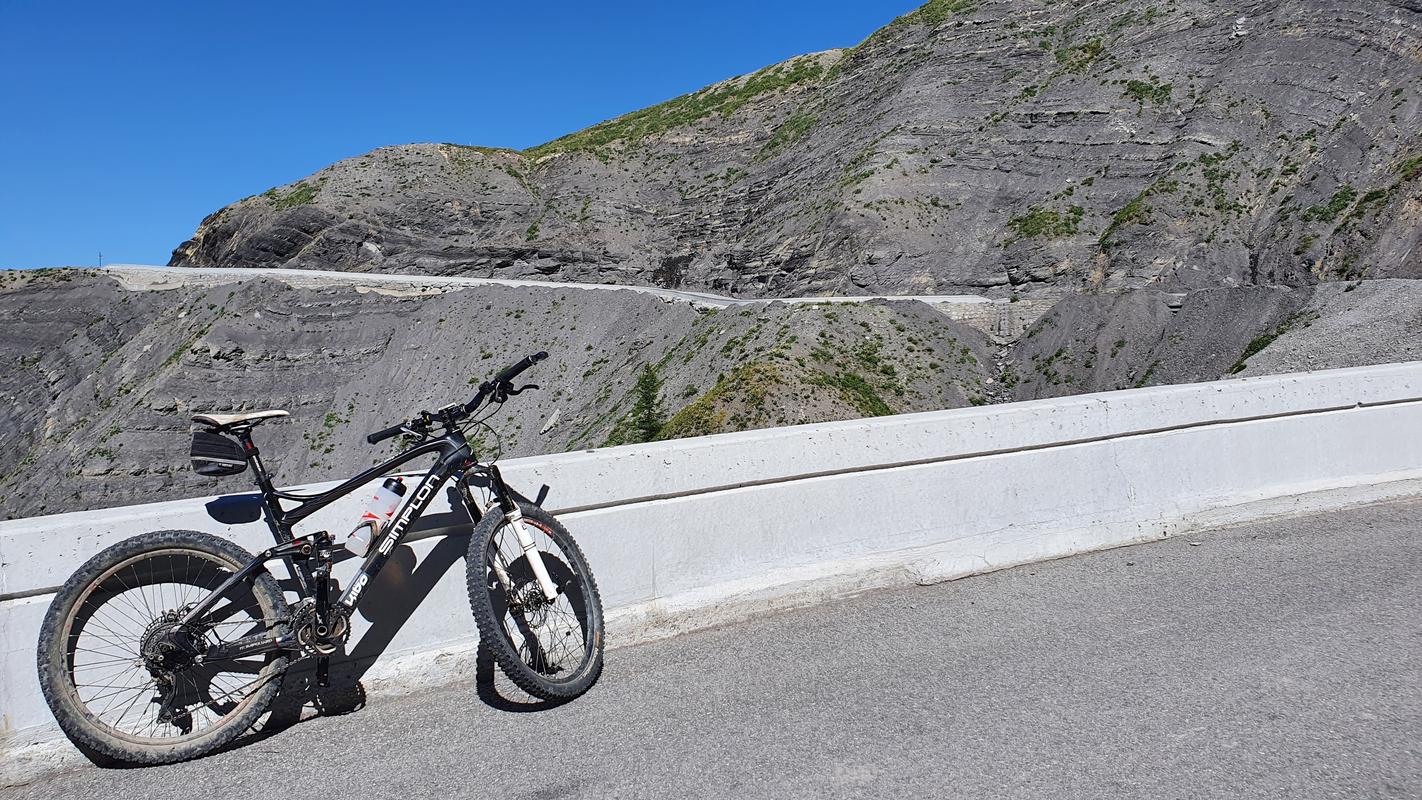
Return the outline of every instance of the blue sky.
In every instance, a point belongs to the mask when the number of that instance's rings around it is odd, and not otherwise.
[[[163,263],[205,215],[234,200],[300,178],[334,161],[389,144],[435,141],[522,148],[804,52],[854,45],[882,24],[920,4],[912,0],[867,3],[850,0],[720,0],[714,3],[626,2],[459,3],[265,2],[72,2],[0,1],[0,268],[94,264],[101,249],[106,262]]]

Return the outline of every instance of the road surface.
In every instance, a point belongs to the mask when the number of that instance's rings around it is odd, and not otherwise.
[[[378,699],[352,714],[315,718],[227,752],[176,767],[119,770],[86,767],[1,793],[6,798],[545,798],[796,798],[883,797],[1098,798],[1108,797],[1241,798],[1422,797],[1422,500],[1407,500],[1242,527],[1034,565],[930,587],[885,591],[608,653],[605,677],[586,697],[565,706],[526,713],[498,709],[502,678],[483,702],[472,683],[416,696]]]
[[[917,300],[931,304],[977,304],[999,302],[977,295],[854,296],[850,297],[801,297],[762,299],[744,299],[708,293],[635,285],[564,282],[458,276],[430,276],[393,273],[365,273],[342,271],[271,268],[208,268],[115,264],[102,268],[131,288],[158,289],[182,285],[216,285],[262,277],[275,278],[297,286],[326,286],[334,284],[351,284],[359,286],[383,286],[393,289],[436,291],[443,289],[487,285],[539,287],[603,291],[631,291],[712,308],[722,308],[768,302],[797,303],[857,303],[876,299],[895,300]]]

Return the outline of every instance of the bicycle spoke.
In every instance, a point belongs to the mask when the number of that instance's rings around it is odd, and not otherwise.
[[[103,635],[96,632],[90,632],[90,634],[101,643],[112,647],[119,648],[122,653],[130,653],[136,656],[137,654],[136,649],[124,649],[130,647],[130,643],[120,635],[104,627],[103,629],[107,635]]]
[[[143,606],[142,612],[150,619],[156,617],[148,593],[145,589],[138,572],[136,565],[131,565],[129,570],[133,573],[136,590],[143,602]]]
[[[137,584],[130,588],[118,572],[112,578],[122,586],[123,591],[115,594],[115,597],[123,599],[128,607],[132,612],[131,618],[136,621],[144,619],[151,619],[151,615],[145,609],[139,605],[140,601],[144,600],[141,588]]]
[[[166,675],[165,690],[145,664],[143,654],[151,636],[168,636],[164,626],[177,619],[174,613],[201,601],[232,575],[231,566],[190,550],[139,557],[118,566],[82,597],[65,636],[68,680],[80,702],[100,725],[137,739],[167,740],[200,732],[222,724],[274,677],[266,669],[273,655],[206,664],[178,663]],[[193,626],[210,643],[239,639],[271,628],[274,621],[250,587],[239,585]]]
[[[99,712],[98,716],[102,716],[115,704],[132,692],[144,693],[154,684],[150,681],[137,686],[121,688],[101,695],[97,695],[89,700],[88,703],[96,703],[101,700],[107,698],[114,698]]]
[[[552,681],[560,681],[580,672],[595,653],[585,591],[588,582],[580,561],[565,552],[559,538],[537,521],[525,516],[526,526],[538,554],[558,590],[557,596],[550,601],[545,597],[533,576],[529,560],[509,525],[496,529],[487,541],[486,562],[487,584],[503,640],[530,671]],[[495,579],[496,567],[503,568],[515,585],[506,593]]]
[[[136,658],[114,658],[97,661],[85,662],[80,665],[76,665],[75,669],[86,668],[84,669],[93,668],[109,664],[119,663],[130,664],[140,663]]]
[[[97,683],[89,681],[83,683],[75,682],[75,688],[106,688],[112,686],[110,682],[122,675],[132,672],[136,672],[142,667],[134,662],[126,662],[126,667],[115,671],[112,671],[105,675],[99,676],[99,680],[104,682]]]
[[[119,652],[113,652],[100,650],[96,650],[91,648],[82,648],[76,647],[73,649],[77,652],[85,652],[92,653],[109,657],[123,657],[129,654]]]
[[[91,620],[102,611],[110,622],[117,625],[123,622],[130,623],[140,631],[145,628],[148,623],[141,618],[136,616],[123,606],[115,602],[93,606],[89,614]],[[86,603],[85,608],[89,608],[89,604],[93,602],[92,598]],[[115,599],[120,595],[114,595]]]

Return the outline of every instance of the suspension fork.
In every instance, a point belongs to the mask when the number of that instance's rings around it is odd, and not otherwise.
[[[496,465],[490,465],[488,469],[493,489],[500,507],[512,529],[537,583],[546,600],[552,603],[557,597],[560,591],[550,575],[531,533],[527,529],[522,512],[502,478],[500,471]],[[512,597],[512,581],[501,564],[495,559],[494,569],[497,577],[503,585],[507,594]]]
[[[477,527],[484,516],[484,511],[470,490],[467,480],[467,474],[461,474],[456,482],[467,512],[470,516],[473,527]],[[492,568],[498,581],[503,588],[507,596],[513,597],[513,583],[501,558],[496,557],[493,561]],[[495,489],[496,494],[502,497],[502,491]],[[491,477],[491,487],[493,482]]]

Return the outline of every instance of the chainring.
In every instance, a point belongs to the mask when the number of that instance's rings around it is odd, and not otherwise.
[[[348,641],[350,632],[350,611],[340,604],[332,606],[328,609],[328,620],[329,628],[323,633],[319,628],[314,599],[307,598],[296,605],[293,609],[291,617],[291,628],[295,633],[296,641],[305,654],[312,656],[328,656],[337,652]]]

